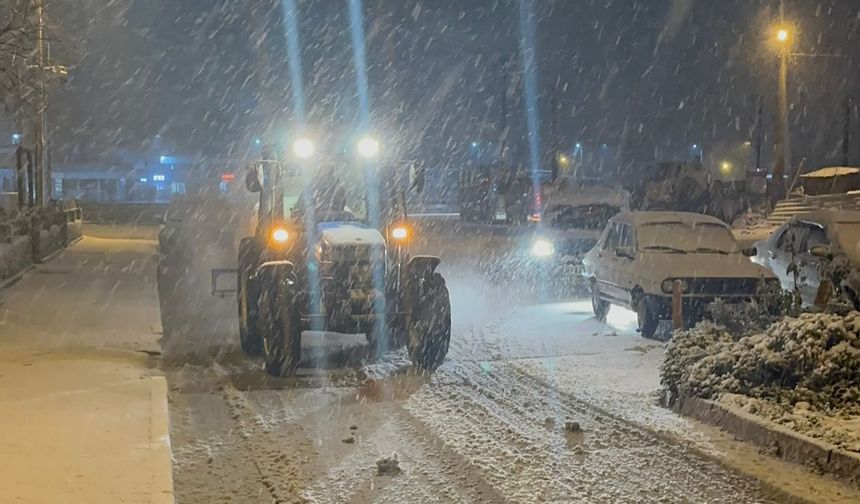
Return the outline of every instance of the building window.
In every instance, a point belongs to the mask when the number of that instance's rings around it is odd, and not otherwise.
[[[58,196],[62,196],[63,192],[63,179],[59,178],[53,178],[54,194],[54,195]]]
[[[171,192],[174,194],[185,194],[186,190],[186,186],[184,182],[175,182],[171,183]]]

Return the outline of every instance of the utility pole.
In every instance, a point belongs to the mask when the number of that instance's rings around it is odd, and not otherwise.
[[[790,170],[790,153],[788,119],[787,75],[788,71],[788,55],[787,51],[781,51],[779,58],[779,65],[777,111],[776,132],[774,146],[776,160],[773,173],[773,182],[778,192],[782,193],[785,189],[785,185],[784,176],[787,170]]]
[[[852,104],[851,97],[846,97],[845,103],[843,136],[842,143],[842,166],[849,166],[849,154],[850,132],[850,119]]]
[[[761,168],[761,159],[763,139],[763,96],[759,94],[757,101],[757,110],[755,124],[755,168],[757,174]]]
[[[788,75],[788,65],[794,30],[787,26],[784,21],[784,2],[780,1],[780,25],[776,32],[776,43],[778,47],[779,61],[776,128],[774,144],[775,163],[773,173],[772,187],[770,193],[772,199],[783,197],[786,190],[784,176],[787,170],[791,170],[791,153],[789,136],[787,83]]]
[[[37,19],[37,35],[36,39],[37,69],[38,73],[37,82],[36,110],[34,124],[34,151],[36,198],[36,206],[41,207],[46,204],[46,186],[50,187],[51,183],[50,179],[45,179],[51,175],[46,171],[45,155],[46,109],[45,75],[44,13],[43,0],[35,0]]]

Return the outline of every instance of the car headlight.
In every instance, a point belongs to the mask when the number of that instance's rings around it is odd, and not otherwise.
[[[661,284],[661,288],[664,293],[671,294],[674,288],[674,283],[676,280],[680,280],[681,284],[681,289],[682,293],[687,293],[689,290],[689,285],[686,279],[679,279],[670,278],[664,280]]]
[[[555,249],[553,243],[545,239],[536,239],[532,246],[531,252],[533,256],[542,258],[551,256],[555,253]]]

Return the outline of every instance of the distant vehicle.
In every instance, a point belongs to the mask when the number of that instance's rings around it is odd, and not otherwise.
[[[847,274],[837,287],[856,308],[860,309],[860,238],[860,211],[821,210],[812,213],[795,216],[781,226],[767,239],[756,243],[757,253],[753,260],[770,269],[779,278],[783,288],[792,291],[797,287],[803,302],[808,305],[814,303],[822,278],[822,273],[837,259],[842,262]]]
[[[594,247],[609,220],[621,211],[628,210],[630,195],[626,190],[592,186],[587,187],[572,186],[558,188],[546,194],[545,208],[541,217],[540,226],[536,226],[525,244],[528,248],[524,253],[532,262],[548,269],[553,278],[569,283],[580,277],[582,260],[585,254]]]
[[[685,325],[689,326],[701,319],[706,305],[718,298],[731,302],[753,299],[766,287],[776,286],[779,281],[765,268],[750,261],[749,256],[756,254],[752,249],[742,250],[734,238],[728,225],[716,218],[694,213],[653,211],[649,212],[623,212],[611,218],[595,247],[587,253],[583,262],[586,277],[590,280],[594,313],[598,319],[605,320],[611,304],[629,308],[637,313],[640,331],[644,338],[655,337],[660,320],[671,318],[671,298],[675,280],[681,280]]]

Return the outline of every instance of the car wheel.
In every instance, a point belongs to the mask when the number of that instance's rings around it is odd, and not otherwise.
[[[238,263],[237,282],[237,301],[239,325],[240,344],[243,351],[250,356],[257,356],[261,354],[263,345],[257,325],[259,316],[258,301],[258,289],[256,283],[251,279],[253,262],[252,252],[244,241],[240,247],[240,254]]]
[[[637,301],[636,308],[637,316],[640,333],[644,338],[650,339],[654,339],[659,323],[659,316],[653,308],[647,297],[643,296]]]
[[[263,287],[260,299],[262,308],[259,321],[265,326],[262,330],[263,355],[267,372],[272,376],[281,377],[293,374],[301,359],[301,337],[302,333],[300,313],[296,301],[296,294],[293,287],[272,278]]]
[[[415,367],[422,371],[433,371],[444,362],[449,347],[451,331],[451,311],[449,293],[444,278],[438,273],[434,273],[425,279],[419,295],[411,307],[407,327],[407,344],[410,357]]]
[[[593,311],[596,319],[601,322],[605,322],[610,308],[610,303],[600,297],[600,292],[596,281],[592,283],[591,292],[592,290],[591,299]]]

